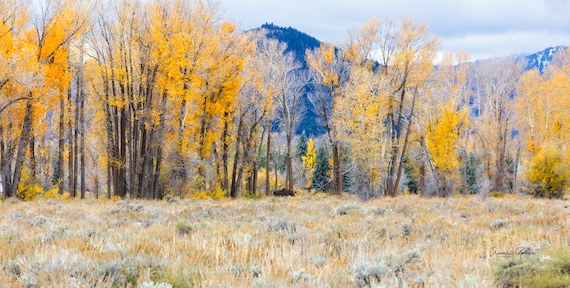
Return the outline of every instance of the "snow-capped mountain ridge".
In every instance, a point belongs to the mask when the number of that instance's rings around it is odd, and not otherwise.
[[[549,47],[542,51],[526,56],[527,62],[527,70],[531,70],[536,68],[541,71],[547,67],[551,64],[555,54],[560,50],[566,48],[563,46],[559,46],[557,47]]]

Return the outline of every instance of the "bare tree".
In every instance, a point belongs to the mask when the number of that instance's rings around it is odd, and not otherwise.
[[[343,190],[342,148],[341,141],[339,134],[333,122],[333,116],[337,99],[342,93],[342,85],[348,78],[347,54],[330,44],[323,43],[320,48],[311,51],[307,51],[306,55],[308,64],[311,69],[315,90],[310,94],[309,99],[314,107],[314,111],[319,115],[326,132],[326,136],[328,141],[332,147],[333,161],[333,177],[332,181],[334,194],[339,195]]]
[[[521,76],[523,69],[522,63],[513,57],[507,57],[483,61],[479,65],[475,65],[471,75],[474,99],[474,107],[476,116],[474,120],[475,132],[479,149],[483,152],[485,176],[490,178],[491,186],[494,191],[506,192],[508,188],[506,184],[506,165],[508,154],[507,148],[510,140],[513,127],[513,99],[518,80]]]
[[[305,92],[305,88],[308,82],[308,75],[302,72],[300,63],[296,62],[293,54],[287,53],[276,63],[277,83],[276,108],[276,115],[282,129],[285,134],[286,140],[286,189],[293,190],[293,175],[292,158],[293,154],[292,145],[292,140],[297,127],[305,111],[305,109],[302,97]]]

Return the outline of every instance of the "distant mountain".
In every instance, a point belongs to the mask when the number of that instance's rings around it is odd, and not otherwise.
[[[526,70],[531,70],[537,68],[540,72],[545,68],[552,63],[553,58],[556,53],[566,47],[560,46],[556,47],[549,47],[542,51],[526,56],[527,64]]]
[[[308,49],[314,49],[320,47],[321,42],[315,38],[309,35],[291,27],[281,27],[276,25],[272,23],[267,23],[262,25],[259,29],[264,30],[268,38],[277,40],[283,43],[287,44],[286,52],[293,52],[297,61],[303,65],[303,68],[308,68],[306,63],[305,56],[305,51]]]
[[[294,54],[296,61],[302,65],[301,70],[309,70],[306,62],[305,53],[307,49],[314,49],[320,47],[321,43],[320,41],[313,37],[296,29],[289,27],[281,27],[271,23],[267,23],[254,30],[262,31],[268,38],[277,40],[287,45],[286,53],[290,52]],[[315,88],[311,85],[307,85],[306,92],[302,97],[306,111],[302,117],[296,132],[297,135],[304,133],[309,136],[317,136],[325,133],[325,127],[319,124],[319,117],[315,111],[308,97],[308,93]]]

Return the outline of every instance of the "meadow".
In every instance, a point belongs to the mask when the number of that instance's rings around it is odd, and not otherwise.
[[[299,195],[295,197],[228,200],[171,199],[162,201],[98,200],[71,201],[47,200],[30,202],[6,201],[0,204],[0,287],[340,287],[508,287],[508,283],[497,283],[497,266],[529,257],[539,262],[555,261],[557,255],[570,252],[570,202],[562,200],[546,200],[512,196],[483,199],[479,197],[424,198],[413,196],[378,199],[364,202],[353,196]]]

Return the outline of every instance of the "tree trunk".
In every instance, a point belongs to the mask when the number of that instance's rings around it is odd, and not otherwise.
[[[69,142],[68,140],[69,145],[68,150],[68,190],[71,196],[71,197],[75,197],[75,175],[76,177],[75,171],[76,167],[74,166],[75,162],[74,157],[75,155],[74,150],[73,139],[74,135],[73,122],[72,111],[70,108],[70,117],[68,117],[68,137],[70,137]],[[68,91],[68,100],[67,98],[68,107],[71,107],[72,103],[72,92],[70,88]]]
[[[515,165],[514,170],[514,178],[513,189],[512,193],[515,194],[517,193],[518,175],[518,168],[520,160],[520,155],[521,145],[519,141],[517,148],[516,157],[514,165]]]
[[[78,91],[77,95],[79,103],[79,110],[78,121],[77,125],[79,132],[79,138],[80,136],[79,143],[80,165],[79,169],[80,185],[80,198],[83,199],[85,198],[86,188],[86,183],[85,172],[86,168],[85,145],[85,136],[86,132],[85,125],[85,95],[83,91],[83,73],[81,68],[79,72],[78,85]]]
[[[501,192],[506,192],[506,185],[505,181],[506,177],[506,171],[505,167],[506,161],[506,154],[507,136],[508,130],[505,128],[499,132],[500,134],[498,149],[498,162],[496,166],[497,171],[496,180],[497,178],[495,190]]]
[[[395,197],[397,193],[400,182],[403,169],[404,160],[407,147],[409,141],[409,137],[412,125],[412,122],[414,114],[415,105],[416,97],[416,93],[414,93],[412,97],[412,101],[410,114],[408,118],[409,122],[407,126],[401,153],[400,154],[398,166],[397,171],[397,175],[392,192],[392,197]]]
[[[268,128],[266,155],[266,177],[265,190],[266,196],[270,196],[270,169],[271,165],[270,161],[271,141],[271,129],[270,125],[271,121],[269,120],[268,119],[267,130]]]
[[[156,162],[155,168],[153,172],[153,177],[154,177],[152,190],[154,199],[162,199],[163,195],[162,194],[162,187],[160,184],[160,177],[162,161],[163,146],[162,141],[164,134],[165,119],[167,99],[167,94],[165,91],[162,96],[160,120],[159,121],[159,127],[157,143]]]
[[[35,138],[33,130],[33,126],[32,124],[30,135],[30,139],[28,143],[29,144],[30,160],[30,172],[31,178],[35,180],[37,172],[37,163],[35,149]]]
[[[58,194],[62,195],[64,191],[64,183],[63,179],[64,171],[64,161],[65,139],[65,99],[62,94],[60,97],[60,106],[59,125],[58,138],[59,136],[58,143],[58,157],[56,169],[57,169],[56,174],[56,179],[58,187]]]
[[[342,161],[342,157],[338,142],[333,145],[333,170],[334,188],[333,190],[335,195],[340,195],[342,192],[343,188],[343,184]]]
[[[73,197],[77,197],[77,192],[79,168],[79,122],[78,120],[80,112],[79,113],[80,108],[78,104],[80,96],[79,93],[79,86],[76,94],[75,115],[74,119],[76,119],[74,127],[73,140],[73,159],[74,163],[73,165],[74,169],[73,174],[73,186],[72,193]]]
[[[228,165],[229,165],[228,161],[229,147],[229,120],[225,120],[224,123],[222,134],[222,168],[220,173],[222,173],[221,178],[221,186],[224,191],[228,191],[229,185],[229,173],[228,169],[229,169]],[[223,118],[227,119],[230,117],[226,114]]]
[[[392,145],[391,158],[389,165],[387,183],[385,194],[394,197],[396,195],[402,168],[402,160],[401,156],[404,151],[400,152],[400,145],[402,125],[402,120],[404,104],[406,93],[407,74],[405,74],[401,84],[397,91],[401,92],[400,93],[399,106],[397,112],[392,110],[394,109],[392,102],[394,99],[390,102],[389,110],[390,109],[389,115],[391,125],[390,130]],[[408,133],[410,128],[408,124]],[[397,159],[399,155],[401,159]],[[412,108],[412,114],[413,112],[413,106]]]
[[[126,137],[127,115],[125,109],[120,109],[120,116],[119,139],[119,163],[117,179],[116,188],[116,195],[124,199],[127,193],[127,189],[126,184],[127,184],[126,171],[126,143],[127,145]]]
[[[287,144],[286,149],[286,183],[285,188],[289,190],[293,190],[293,185],[292,166],[291,147],[292,137],[292,133],[291,128],[287,133],[286,138]]]
[[[240,156],[240,146],[241,140],[240,142],[242,127],[243,126],[241,118],[240,119],[238,125],[238,126],[235,149],[236,149],[235,153],[233,166],[232,173],[232,178],[230,190],[230,196],[235,199],[239,196],[239,192],[238,189],[239,185],[239,181],[237,177],[238,164]]]
[[[7,188],[7,196],[10,197],[16,196],[16,194],[20,180],[22,167],[23,165],[26,147],[29,143],[32,126],[32,120],[31,116],[32,112],[32,100],[28,100],[25,110],[25,114],[23,123],[22,130],[19,141],[17,154],[16,156],[13,173],[11,176],[10,183]],[[30,97],[31,99],[31,92]]]

